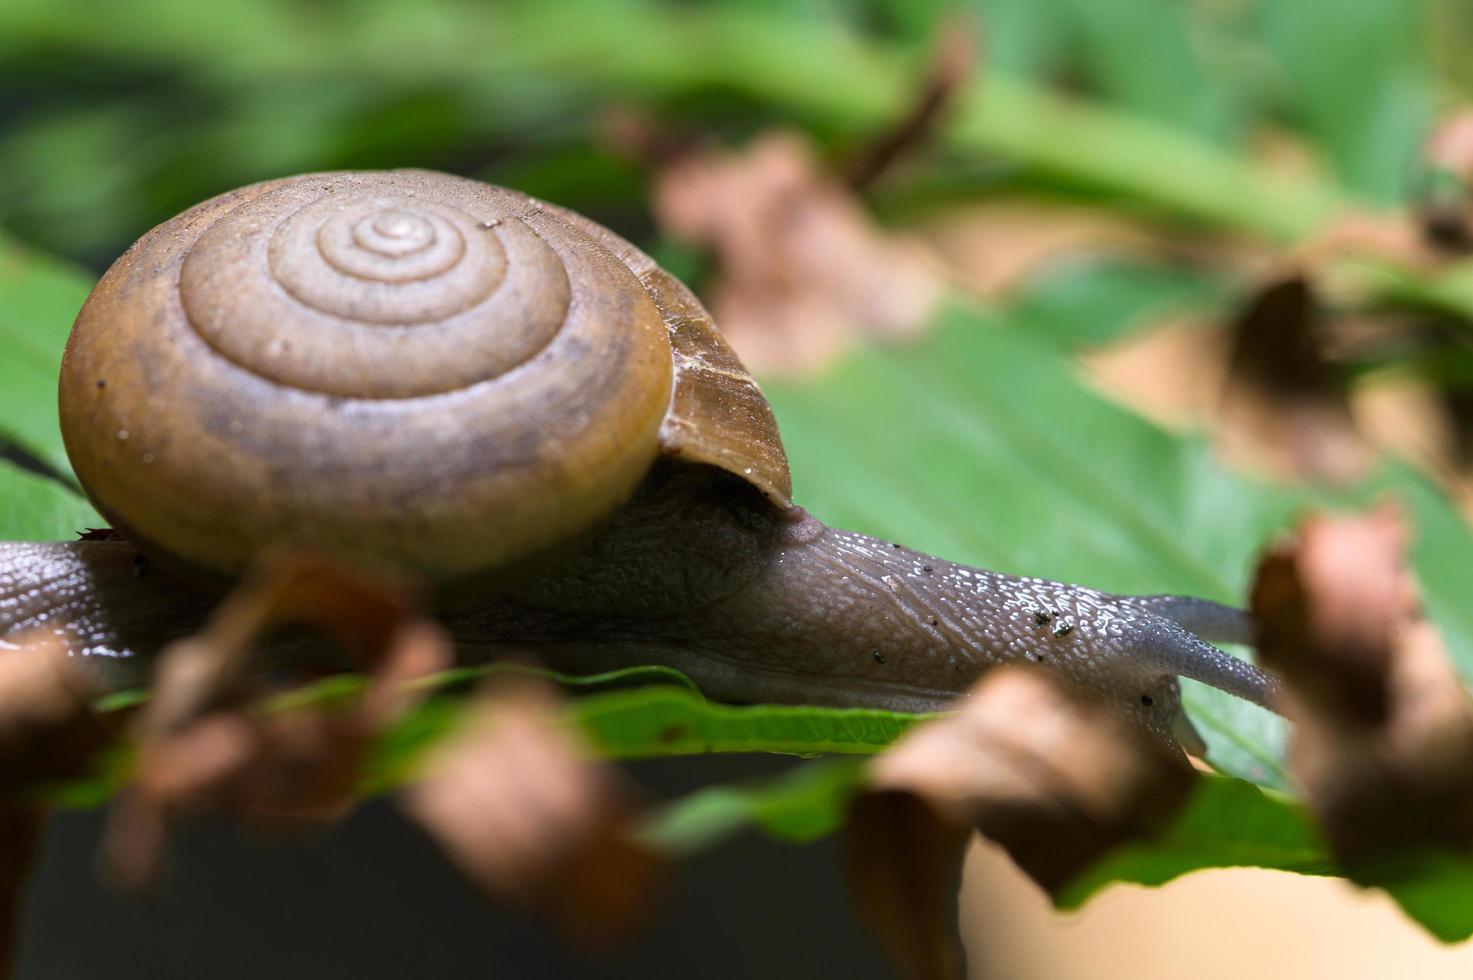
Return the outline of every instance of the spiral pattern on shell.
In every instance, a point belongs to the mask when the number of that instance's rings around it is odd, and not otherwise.
[[[79,477],[103,513],[144,543],[196,566],[233,574],[274,541],[288,541],[416,569],[443,580],[532,556],[584,531],[626,500],[659,451],[659,429],[670,403],[673,377],[669,331],[644,282],[581,221],[512,191],[440,173],[397,171],[308,175],[248,187],[206,202],[152,231],[110,269],[82,309],[63,361],[62,430]]]
[[[344,397],[404,398],[455,390],[500,375],[531,358],[551,341],[566,319],[571,290],[560,256],[527,223],[481,195],[455,201],[394,191],[395,180],[379,180],[347,186],[305,183],[278,190],[224,216],[192,246],[180,272],[180,302],[189,322],[211,346],[240,366],[282,384]],[[411,344],[414,372],[407,371],[403,356]],[[217,299],[234,282],[229,306]]]

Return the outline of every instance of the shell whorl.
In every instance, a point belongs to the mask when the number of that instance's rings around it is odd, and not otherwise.
[[[559,256],[528,222],[506,212],[523,203],[511,194],[499,202],[480,185],[457,201],[395,192],[393,180],[340,184],[307,181],[283,187],[223,216],[190,249],[180,271],[180,303],[187,320],[214,349],[241,367],[282,384],[343,397],[405,398],[451,391],[498,376],[530,359],[549,343],[566,321],[571,292],[566,271]],[[418,371],[407,373],[402,358],[409,345]],[[227,290],[232,298],[227,306],[218,299]]]
[[[620,258],[557,211],[522,195],[466,179],[426,171],[312,174],[248,187],[204,203],[152,231],[110,268],[80,313],[62,366],[62,430],[78,476],[104,514],[145,543],[203,567],[233,574],[274,541],[287,541],[405,566],[445,580],[545,551],[594,525],[627,499],[660,450],[660,428],[670,405],[674,371],[667,325],[648,290]]]

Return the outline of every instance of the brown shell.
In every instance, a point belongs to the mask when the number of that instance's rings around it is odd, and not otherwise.
[[[77,474],[101,511],[140,540],[201,567],[234,574],[271,543],[286,541],[419,570],[438,580],[478,573],[546,551],[596,525],[624,503],[660,453],[718,466],[751,481],[778,506],[790,506],[790,477],[773,416],[761,394],[692,294],[629,243],[582,217],[502,188],[430,171],[313,174],[253,185],[205,202],[149,232],[108,270],[78,316],[62,365],[62,431]]]

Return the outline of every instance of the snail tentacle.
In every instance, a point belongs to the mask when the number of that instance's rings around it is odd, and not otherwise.
[[[1255,643],[1257,624],[1255,618],[1247,610],[1195,597],[1167,594],[1114,597],[1122,604],[1174,622],[1205,640],[1212,642],[1249,645]]]

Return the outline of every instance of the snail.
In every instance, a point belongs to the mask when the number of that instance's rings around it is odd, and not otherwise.
[[[0,645],[40,625],[66,633],[73,649],[124,669],[197,627],[221,587],[276,541],[407,572],[434,584],[444,621],[469,657],[528,650],[559,670],[604,670],[628,664],[668,664],[716,699],[926,710],[944,707],[995,663],[1034,662],[1091,698],[1113,704],[1165,739],[1199,745],[1181,710],[1179,675],[1267,706],[1276,682],[1207,641],[1250,642],[1248,614],[1203,599],[1123,595],[966,567],[859,534],[831,529],[793,503],[788,464],[771,408],[693,294],[633,245],[585,218],[510,190],[430,171],[312,173],[245,187],[200,204],[149,232],[110,268],[82,307],[66,349],[59,388],[63,436],[79,480],[118,540],[0,545]]]

